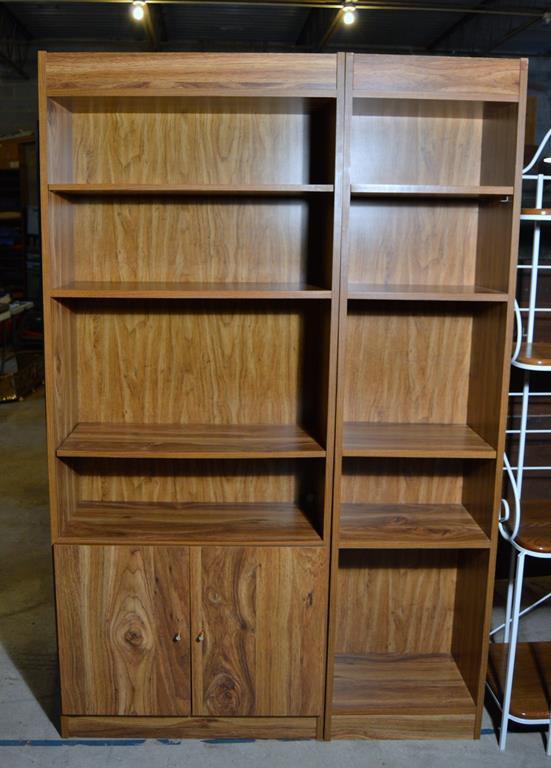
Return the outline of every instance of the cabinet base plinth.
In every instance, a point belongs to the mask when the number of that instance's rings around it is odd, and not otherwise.
[[[377,739],[381,740],[402,739],[469,739],[478,738],[479,734],[475,732],[475,716],[467,714],[399,715],[336,715],[331,718],[329,737],[337,739]]]
[[[132,737],[137,738],[193,738],[197,739],[220,738],[298,739],[313,739],[320,736],[317,717],[159,717],[105,716],[65,716],[61,715],[61,733],[64,738],[77,737],[120,738]]]

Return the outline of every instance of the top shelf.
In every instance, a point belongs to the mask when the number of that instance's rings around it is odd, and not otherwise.
[[[379,196],[410,197],[445,197],[474,198],[504,196],[512,195],[514,188],[510,186],[475,186],[421,185],[386,184],[351,184],[351,197],[375,197]]]
[[[328,184],[292,184],[256,185],[166,184],[92,184],[75,183],[62,184],[48,184],[49,191],[60,194],[81,195],[178,195],[201,196],[215,195],[242,196],[291,197],[314,193],[332,193],[335,186]]]

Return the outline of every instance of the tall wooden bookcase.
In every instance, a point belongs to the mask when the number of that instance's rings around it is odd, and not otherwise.
[[[526,64],[516,61],[381,56],[246,54],[41,54],[39,63],[49,471],[62,697],[62,731],[67,735],[313,737],[476,736],[479,731],[503,441],[522,134]]]
[[[480,732],[496,544],[497,507],[500,495],[514,291],[526,82],[526,61],[348,55],[346,64],[345,157],[331,589],[331,627],[328,659],[326,736],[344,738],[471,738]]]

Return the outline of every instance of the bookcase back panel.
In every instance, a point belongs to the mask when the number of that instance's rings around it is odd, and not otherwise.
[[[89,100],[86,104],[78,104],[68,119],[66,107],[51,101],[50,122],[53,126],[57,139],[50,149],[52,162],[59,151],[67,156],[62,164],[53,162],[53,182],[63,183],[224,184],[279,184],[332,183],[334,174],[334,156],[331,139],[334,128],[334,101],[329,100],[326,108],[318,105],[310,109],[299,101],[287,111],[271,107],[270,101],[240,100],[231,105],[227,100],[215,106],[214,111],[194,101],[158,99],[150,100],[124,99],[110,102]]]
[[[475,101],[356,99],[351,124],[351,182],[361,184],[438,184],[445,185],[512,184],[514,179],[515,120],[516,106],[510,104],[498,105],[511,116],[511,121],[500,119],[501,137],[496,136],[496,105]],[[499,141],[500,153],[491,146]]]
[[[323,461],[259,460],[200,460],[173,461],[137,460],[96,460],[70,461],[71,467],[78,477],[78,493],[80,501],[126,501],[149,502],[215,503],[294,502],[313,494],[313,484],[318,474],[323,471]]]
[[[211,282],[297,283],[310,282],[329,287],[324,276],[330,274],[330,238],[324,237],[332,231],[331,201],[281,200],[261,200],[229,198],[116,198],[104,199],[84,198],[70,202],[55,194],[51,208],[51,237],[56,283],[60,285],[73,281]]]
[[[316,367],[319,345],[324,342],[319,330],[321,308],[309,308],[290,303],[268,307],[257,302],[171,302],[169,306],[153,302],[127,302],[124,306],[100,301],[79,304],[75,315],[78,362],[79,420],[86,422],[128,423],[293,424],[310,422],[319,405],[316,395],[307,397],[309,378],[328,375]]]
[[[462,500],[463,476],[469,469],[469,463],[454,460],[406,459],[356,459],[346,458],[343,463],[343,472],[341,482],[341,498],[344,503],[421,504],[460,504]]]
[[[466,423],[469,383],[472,313],[459,307],[450,312],[437,307],[421,308],[406,304],[403,310],[384,303],[368,308],[358,302],[351,302],[349,306],[346,329],[346,345],[344,375],[344,421],[455,423]]]
[[[367,552],[359,550],[348,550],[340,553],[337,581],[336,634],[336,653],[362,655],[378,653],[397,654],[428,654],[449,653],[451,648],[457,568],[456,552],[404,551]]]
[[[473,285],[475,281],[478,221],[478,204],[461,201],[356,201],[352,202],[350,213],[348,268],[348,284],[353,283],[450,286]]]

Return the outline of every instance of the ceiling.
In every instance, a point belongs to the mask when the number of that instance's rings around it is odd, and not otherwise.
[[[55,2],[0,2],[0,58],[6,66],[27,48],[106,50],[217,50],[332,51],[341,50],[482,55],[526,55],[534,57],[551,55],[551,0],[386,0],[357,0],[356,24],[343,26],[340,5],[326,0],[283,0],[230,2],[226,0],[192,2],[184,0],[149,1],[146,23],[138,23],[129,16],[130,3],[119,0],[108,2],[78,2],[59,0]],[[25,70],[24,59],[15,61]]]

